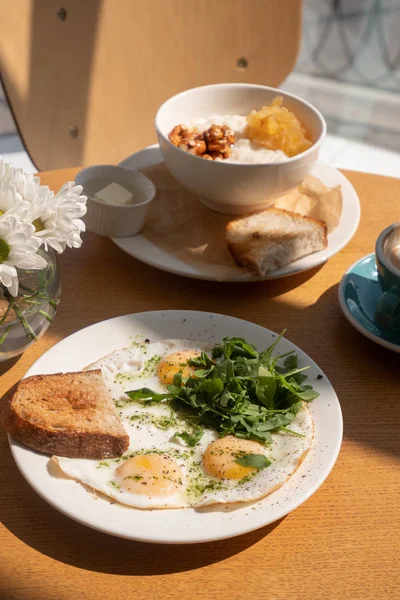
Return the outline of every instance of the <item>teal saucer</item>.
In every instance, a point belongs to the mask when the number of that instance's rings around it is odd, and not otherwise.
[[[352,325],[361,333],[373,341],[387,348],[396,352],[400,352],[400,333],[387,330],[378,325],[375,320],[376,305],[383,292],[378,277],[375,260],[375,253],[371,254],[354,263],[343,276],[339,288],[339,304],[345,316]]]

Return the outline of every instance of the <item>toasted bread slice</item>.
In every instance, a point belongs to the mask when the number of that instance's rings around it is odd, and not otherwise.
[[[90,371],[49,375],[35,375],[22,380],[18,385],[14,393],[2,406],[1,419],[4,427],[14,439],[37,451],[67,457],[97,459],[116,457],[121,455],[128,449],[129,439],[119,419],[112,399],[104,383],[100,369]]]
[[[325,222],[282,209],[269,208],[263,211],[229,222],[226,227],[226,242],[231,253],[238,264],[246,267],[257,274],[263,276],[305,256],[323,249],[327,247],[327,227]]]

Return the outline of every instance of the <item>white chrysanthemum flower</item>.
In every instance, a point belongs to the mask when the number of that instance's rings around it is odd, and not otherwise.
[[[15,215],[5,214],[0,219],[0,281],[9,291],[11,295],[16,296],[18,292],[18,279],[17,268],[24,269],[41,269],[45,268],[47,264],[46,260],[37,253],[42,241],[34,235],[35,231],[32,224],[20,221]]]
[[[31,223],[34,228],[34,234],[44,245],[47,251],[48,245],[46,241],[46,237],[51,237],[53,231],[55,227],[55,222],[57,215],[57,211],[54,199],[54,194],[48,189],[46,189],[37,194],[29,204],[28,210],[25,216],[25,220]],[[58,252],[62,252],[62,247],[54,247]],[[53,247],[52,243],[48,244]]]
[[[59,191],[56,196],[56,200],[58,211],[58,225],[65,235],[65,241],[68,247],[80,247],[82,243],[80,236],[81,232],[84,232],[86,228],[82,218],[87,212],[86,204],[87,200],[86,196],[82,195],[83,188],[79,185],[75,185],[74,182],[66,182]]]
[[[16,171],[12,166],[3,162],[0,158],[0,217],[6,213],[14,214],[20,218],[23,218],[26,212],[27,205],[24,199],[18,191],[15,185]]]
[[[26,210],[25,204],[20,197],[16,192],[14,187],[0,178],[0,217],[7,213],[13,214],[17,216],[22,219],[24,217]]]
[[[22,198],[20,199],[28,204],[28,205],[35,201],[38,196],[44,196],[53,195],[48,186],[41,186],[39,177],[26,173],[21,169],[14,169],[12,183],[15,188],[17,193]]]
[[[81,246],[82,242],[80,235],[86,228],[81,218],[86,212],[86,196],[81,195],[82,186],[75,186],[73,182],[65,183],[56,196],[46,188],[41,187],[36,196],[31,203],[27,217],[36,229],[35,234],[43,243],[45,248],[51,247],[61,254],[67,246],[76,248]]]
[[[0,178],[1,176],[2,178],[5,173],[11,166],[9,163],[4,162],[4,161],[0,156]]]

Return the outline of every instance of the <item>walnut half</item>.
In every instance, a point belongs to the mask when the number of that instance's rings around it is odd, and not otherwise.
[[[193,129],[191,130],[184,125],[178,125],[173,128],[169,134],[168,138],[174,145],[185,151],[208,160],[212,160],[219,159],[223,160],[227,158],[231,155],[231,148],[235,141],[235,136],[233,131],[225,125],[219,125],[213,124],[210,128],[205,131],[200,133]]]

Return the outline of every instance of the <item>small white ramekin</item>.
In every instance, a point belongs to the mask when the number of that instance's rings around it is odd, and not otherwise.
[[[76,176],[75,183],[83,186],[83,192],[87,197],[87,213],[84,218],[87,230],[100,235],[111,237],[127,237],[139,233],[143,228],[148,208],[156,193],[156,189],[153,183],[140,172],[114,165],[96,165],[82,169]],[[131,205],[117,205],[107,204],[98,200],[93,197],[95,193],[112,182],[118,183],[130,191],[138,201]]]

